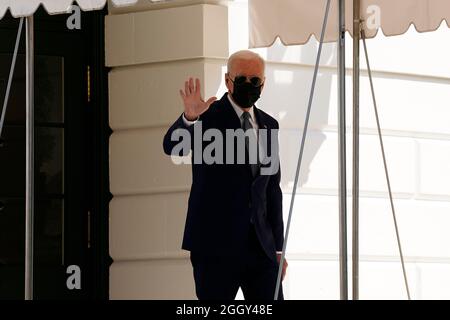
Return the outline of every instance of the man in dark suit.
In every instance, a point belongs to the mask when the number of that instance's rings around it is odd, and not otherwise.
[[[204,102],[200,94],[200,80],[191,78],[185,82],[185,89],[179,91],[184,104],[184,112],[169,129],[164,138],[163,146],[166,154],[176,156],[186,156],[192,149],[192,172],[193,176],[182,248],[190,251],[197,296],[200,300],[209,299],[234,299],[240,286],[246,299],[274,299],[279,263],[284,240],[278,147],[278,121],[254,105],[260,96],[265,80],[264,72],[265,62],[260,56],[250,51],[244,50],[231,55],[228,61],[228,71],[225,76],[228,92],[219,100],[213,97]],[[198,133],[207,135],[208,130],[230,140],[229,132],[246,133],[244,140],[245,148],[239,148],[233,144],[232,149],[219,144],[222,138],[218,137],[198,140]],[[188,148],[177,148],[181,136],[188,137]],[[208,150],[215,161],[203,159]],[[288,265],[285,260],[282,275],[283,279]],[[283,299],[282,286],[280,286],[279,299]],[[232,137],[232,142],[239,138],[238,134]],[[265,130],[267,134],[264,138],[260,133]],[[213,142],[217,148],[211,152]],[[245,161],[238,161],[243,154]]]

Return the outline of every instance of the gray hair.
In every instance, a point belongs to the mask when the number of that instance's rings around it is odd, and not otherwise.
[[[265,60],[258,54],[249,50],[242,50],[234,53],[228,58],[227,67],[227,72],[231,72],[230,71],[235,60],[259,60],[261,63],[263,67],[263,72],[265,72]]]

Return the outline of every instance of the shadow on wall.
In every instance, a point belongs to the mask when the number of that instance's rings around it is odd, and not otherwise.
[[[280,153],[282,168],[282,189],[290,192],[293,185],[310,92],[315,62],[319,43],[313,39],[303,46],[287,47],[277,40],[274,45],[267,50],[267,60],[273,62],[268,64],[266,73],[267,77],[265,91],[260,103],[260,107],[274,116],[280,122]],[[336,66],[337,56],[335,44],[325,44],[322,49],[321,64],[328,67],[319,69],[310,117],[301,167],[300,178],[298,188],[307,183],[312,162],[327,137],[321,130],[328,124],[332,84],[332,78],[336,71],[328,66]],[[289,54],[288,60],[302,65],[277,63],[286,61]],[[329,165],[333,165],[332,158]]]

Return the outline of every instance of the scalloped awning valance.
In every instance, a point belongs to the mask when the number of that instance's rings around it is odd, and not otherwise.
[[[13,17],[23,17],[33,15],[41,4],[49,14],[56,14],[69,13],[72,4],[76,4],[84,11],[99,10],[103,8],[107,2],[107,0],[0,0],[0,19],[2,18],[8,9],[9,9]],[[116,6],[128,6],[136,4],[138,0],[109,0]]]
[[[326,6],[326,0],[249,0],[249,19],[250,47],[264,47],[271,46],[278,36],[285,45],[305,44],[313,34],[318,40],[321,30],[323,17]],[[445,20],[450,28],[450,0],[361,0],[361,17],[365,21],[363,25],[367,38],[374,37],[380,28],[385,36],[399,35],[405,33],[413,23],[418,32],[435,31],[441,24]],[[332,0],[330,8],[330,13],[324,40],[326,42],[336,41],[338,34],[338,0]],[[353,31],[353,0],[346,0],[345,7],[346,27],[351,35]]]

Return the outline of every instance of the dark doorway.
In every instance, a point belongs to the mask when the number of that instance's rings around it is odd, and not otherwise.
[[[110,199],[108,175],[108,142],[110,131],[108,124],[107,85],[107,71],[104,65],[104,45],[103,24],[105,12],[81,12],[81,29],[69,30],[65,23],[70,15],[48,15],[41,6],[35,14],[35,215],[34,242],[34,299],[71,299],[108,298],[108,290],[110,258],[108,252],[108,203]],[[24,299],[25,210],[25,32],[24,27],[0,144],[0,299]],[[3,103],[19,21],[8,14],[0,22],[0,102]],[[67,287],[68,266],[78,266],[81,272],[81,289]]]

